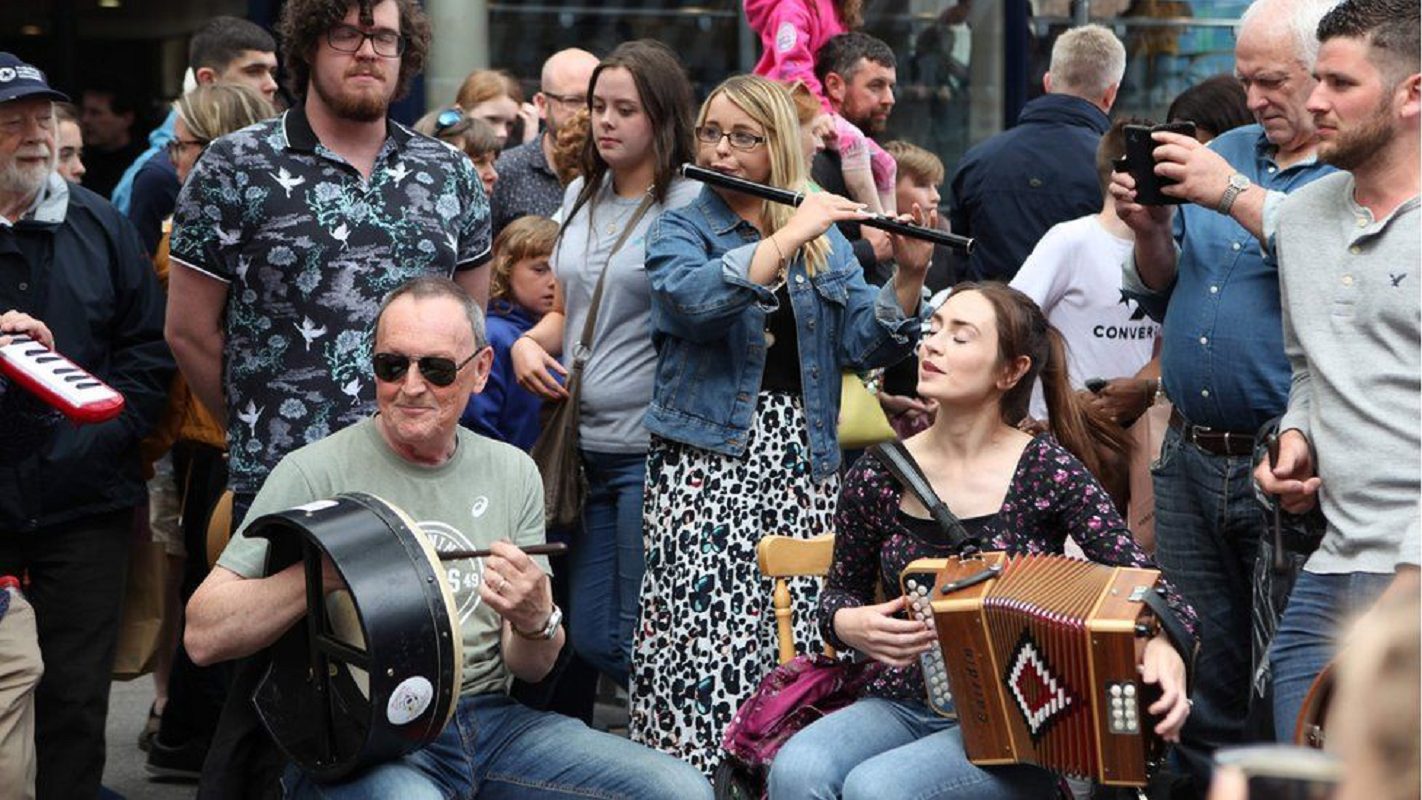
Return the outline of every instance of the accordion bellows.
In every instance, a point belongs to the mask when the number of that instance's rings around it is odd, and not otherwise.
[[[933,616],[941,649],[924,663],[930,705],[941,712],[950,707],[957,714],[968,759],[978,765],[1028,763],[1110,785],[1144,785],[1163,748],[1146,708],[1160,695],[1157,686],[1142,684],[1138,670],[1146,643],[1159,627],[1142,597],[1159,583],[1159,570],[1109,566],[1058,555],[1019,555],[992,552],[964,558],[926,559],[913,562],[902,572],[902,585],[916,614]],[[934,679],[935,670],[946,671],[946,682]]]

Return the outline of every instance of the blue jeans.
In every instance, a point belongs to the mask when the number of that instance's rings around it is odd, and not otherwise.
[[[646,454],[599,453],[581,450],[589,486],[580,538],[574,542],[570,556],[570,614],[569,631],[575,651],[592,666],[625,688],[628,684],[633,631],[638,620],[640,589],[645,566],[642,523]]]
[[[1165,575],[1198,613],[1200,648],[1196,661],[1191,698],[1194,704],[1176,751],[1203,787],[1208,785],[1214,749],[1243,741],[1247,712],[1251,661],[1252,574],[1259,544],[1266,531],[1264,516],[1253,493],[1251,457],[1213,455],[1182,439],[1180,433],[1171,427],[1165,434],[1160,456],[1152,468],[1156,507],[1156,560]]]
[[[1363,573],[1317,574],[1304,571],[1299,573],[1270,649],[1274,683],[1274,718],[1276,738],[1282,742],[1292,741],[1296,721],[1313,680],[1338,655],[1337,644],[1344,627],[1353,617],[1369,608],[1394,578],[1394,574]]]
[[[947,796],[959,800],[1039,799],[1055,797],[1057,779],[1052,772],[1030,765],[979,767],[970,763],[964,753],[961,732],[956,722],[939,716],[922,704],[866,697],[807,726],[784,745],[772,762],[769,780],[770,800],[793,800],[801,798],[859,800],[928,799]]]
[[[617,798],[640,799],[685,798],[710,800],[713,791],[703,776],[684,762],[613,735],[594,731],[575,719],[548,712],[536,712],[501,694],[484,694],[460,698],[455,717],[434,742],[397,760],[378,765],[340,784],[318,784],[292,766],[282,781],[288,798],[440,800],[478,796],[482,800],[537,798]]]

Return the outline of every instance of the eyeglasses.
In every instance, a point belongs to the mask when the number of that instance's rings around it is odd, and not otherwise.
[[[176,161],[188,147],[198,147],[200,152],[210,143],[206,140],[194,139],[172,139],[167,144],[167,150],[170,161]]]
[[[334,51],[345,53],[357,53],[367,39],[371,41],[375,54],[384,57],[397,57],[403,54],[407,40],[398,32],[387,29],[379,29],[367,32],[350,25],[338,24],[327,30],[327,42]]]
[[[457,364],[451,359],[435,356],[424,356],[416,357],[390,353],[376,353],[373,357],[373,370],[376,378],[384,382],[394,382],[403,379],[412,363],[417,364],[421,376],[431,384],[437,387],[447,387],[455,381],[458,372],[479,354],[476,352]]]
[[[549,100],[566,107],[584,107],[587,103],[587,98],[585,94],[576,94],[560,95],[543,90],[542,94]]]
[[[434,132],[434,137],[441,137],[448,133],[458,133],[463,131],[452,131],[455,127],[467,122],[468,118],[462,110],[456,107],[449,107],[440,112],[436,118]]]
[[[698,140],[706,144],[718,145],[722,138],[727,139],[733,148],[744,151],[750,151],[767,141],[766,137],[743,131],[723,131],[719,126],[709,125],[695,128],[695,134]]]

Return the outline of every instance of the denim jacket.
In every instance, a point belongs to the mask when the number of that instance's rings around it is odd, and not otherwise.
[[[652,291],[652,339],[658,355],[654,395],[645,420],[648,430],[661,437],[728,456],[745,455],[766,360],[765,317],[779,307],[772,288],[751,282],[747,276],[760,233],[735,214],[709,186],[690,205],[664,213],[653,224],[646,239],[646,267]],[[841,458],[836,434],[842,369],[861,370],[890,365],[910,355],[919,337],[921,319],[904,316],[891,282],[881,289],[867,284],[848,241],[832,225],[827,234],[833,244],[826,268],[809,277],[801,257],[790,262],[787,279],[799,346],[802,393],[811,451],[812,478],[821,480],[836,472]]]

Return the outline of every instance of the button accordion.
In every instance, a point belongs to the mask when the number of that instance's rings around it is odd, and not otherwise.
[[[1159,688],[1142,682],[1138,671],[1147,641],[1160,627],[1145,598],[1159,583],[1159,570],[1108,566],[1058,555],[1019,555],[991,552],[972,556],[916,560],[901,573],[901,584],[915,618],[934,621],[940,646],[923,657],[924,676],[929,705],[942,715],[957,714],[967,757],[977,765],[1028,763],[1109,785],[1143,786],[1164,748],[1146,708],[1159,697]]]
[[[27,335],[12,335],[10,342],[0,347],[0,372],[76,423],[95,423],[107,421],[122,412],[124,405],[124,397],[105,383],[62,355],[47,348]]]

